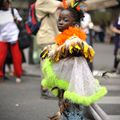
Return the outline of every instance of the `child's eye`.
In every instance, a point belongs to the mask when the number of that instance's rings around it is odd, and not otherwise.
[[[65,23],[66,22],[70,21],[68,19],[64,19]]]

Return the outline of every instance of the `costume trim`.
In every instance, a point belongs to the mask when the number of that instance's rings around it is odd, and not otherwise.
[[[67,40],[72,36],[76,36],[82,40],[82,41],[86,41],[86,37],[87,39],[85,32],[81,29],[77,27],[69,27],[69,28],[65,30],[61,33],[56,36],[55,39],[56,44],[60,46],[60,45],[64,44],[66,40]]]
[[[67,91],[69,84],[70,83],[66,81],[61,79],[58,79],[52,68],[52,63],[49,59],[45,59],[44,63],[42,69],[43,67],[42,71],[44,75],[45,78],[43,79],[41,83],[43,87],[44,87],[50,90],[55,87],[57,87],[61,89],[64,89],[65,90],[64,97],[66,99],[72,100],[71,101],[71,102],[84,105],[87,106],[88,106],[93,103],[100,99],[101,98],[107,93],[107,89],[104,87],[100,87],[98,91],[94,94],[90,96],[81,96],[73,92]],[[52,91],[55,96],[57,96],[57,92],[58,93],[56,89]],[[95,84],[98,85],[98,83]]]
[[[42,67],[42,71],[44,76],[44,78],[41,83],[43,87],[50,89],[52,89],[54,87],[58,87],[62,89],[67,90],[69,83],[67,81],[60,79],[58,79],[52,68],[52,63],[49,59],[45,59],[44,63]]]
[[[100,99],[107,94],[107,89],[105,87],[101,87],[99,91],[98,91],[94,94],[90,96],[81,96],[73,92],[67,91],[65,91],[64,96],[65,99],[69,99],[71,102],[84,105],[87,106],[88,106],[94,103]]]
[[[51,46],[46,47],[41,54],[42,59],[45,59],[47,57],[56,62],[57,62],[62,59],[69,57],[77,57],[82,56],[87,59],[91,61],[91,63],[94,57],[95,53],[92,47],[85,42],[86,41],[81,40],[78,36],[74,35],[75,36],[72,36],[68,39],[66,40],[64,44],[60,46],[56,46],[54,45],[50,47]]]

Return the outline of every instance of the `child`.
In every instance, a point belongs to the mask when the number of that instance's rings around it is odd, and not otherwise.
[[[58,28],[61,32],[55,39],[56,44],[54,45],[50,45],[45,48],[44,49],[41,55],[41,56],[44,60],[42,64],[43,78],[41,83],[43,87],[47,88],[47,89],[51,90],[52,93],[59,98],[59,104],[60,112],[57,113],[56,116],[50,117],[50,120],[56,120],[60,119],[65,120],[105,120],[106,118],[106,114],[100,109],[98,105],[93,104],[107,93],[107,91],[105,87],[101,87],[95,79],[94,79],[86,61],[87,60],[93,61],[92,60],[94,56],[94,51],[92,47],[90,46],[85,42],[86,38],[86,34],[80,29],[79,25],[80,21],[83,17],[83,12],[79,9],[80,1],[79,4],[74,1],[74,4],[69,7],[65,8],[67,9],[62,9],[58,20]],[[99,111],[99,116],[98,114]]]

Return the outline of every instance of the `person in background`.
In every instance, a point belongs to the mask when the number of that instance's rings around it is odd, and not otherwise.
[[[63,6],[62,2],[55,0],[37,0],[35,4],[36,11],[36,15],[38,19],[39,20],[45,16],[45,17],[42,21],[41,26],[36,36],[36,43],[37,47],[41,50],[47,45],[49,44],[53,44],[54,42],[54,36],[56,36],[59,32],[57,26],[57,12],[58,8],[64,7]],[[46,89],[43,89],[41,86],[42,90],[41,95],[45,95],[48,94]]]
[[[83,7],[84,15],[83,21],[82,19],[81,21],[81,26],[82,28],[85,32],[87,36],[86,42],[90,45],[93,46],[93,42],[91,38],[91,32],[90,34],[91,30],[90,32],[91,27],[93,27],[93,25],[90,14],[87,12],[88,10],[87,6],[85,4]],[[88,64],[91,70],[92,72],[93,70],[93,63],[90,63],[88,60]]]
[[[14,23],[14,18],[12,14],[11,5],[11,1],[9,0],[0,0],[0,16],[3,16],[0,19],[0,80],[2,81],[4,76],[3,69],[5,62],[9,46],[11,51],[14,67],[14,74],[16,77],[16,82],[19,83],[21,82],[22,70],[22,58],[18,43],[18,40],[19,30],[15,22]],[[17,10],[15,8],[14,11],[16,17],[18,21],[21,21],[22,19],[19,14]]]
[[[114,33],[113,33],[111,29],[110,30],[111,23],[112,22],[108,21],[105,29],[105,43],[110,44],[112,41],[111,40]]]
[[[37,44],[41,50],[44,46],[45,46],[49,44],[55,43],[53,42],[55,41],[53,41],[55,35],[59,33],[57,32],[59,32],[57,26],[56,28],[57,20],[56,22],[57,18],[57,9],[60,7],[62,7],[62,2],[55,0],[50,1],[42,0],[37,0],[35,4],[36,10],[36,15],[38,19],[39,20],[45,16],[46,16],[42,21],[41,26],[36,36]],[[52,40],[48,39],[51,38]],[[50,7],[47,7],[48,6]]]
[[[120,12],[117,18],[111,26],[111,30],[115,33],[114,40],[115,47],[114,50],[114,66],[112,67],[114,67],[112,71],[112,72],[116,72],[118,67],[118,65],[120,61],[120,59],[117,58],[120,57],[120,52],[119,54],[120,48]]]
[[[105,27],[104,23],[101,23],[100,25],[99,38],[100,42],[103,43],[104,43],[105,35]]]
[[[9,76],[14,76],[13,66],[12,53],[11,55],[10,45],[8,48],[8,52],[5,62],[3,69],[4,77],[3,76],[4,80],[9,80]],[[22,57],[22,64],[25,63],[26,63],[26,58],[24,52],[24,50],[20,49],[20,50]],[[22,70],[22,73],[25,74],[26,74],[26,72],[23,68]],[[7,67],[8,69],[9,70],[6,69]]]
[[[87,12],[88,10],[87,6],[84,6],[83,11],[84,9],[84,17],[82,21],[81,22],[81,26],[87,35],[87,39],[86,42],[90,45],[91,45],[90,34],[90,25],[92,22],[90,14]]]

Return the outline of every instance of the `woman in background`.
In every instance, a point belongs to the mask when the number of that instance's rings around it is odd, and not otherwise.
[[[21,53],[19,48],[18,41],[19,30],[15,22],[14,23],[14,18],[12,14],[11,5],[11,1],[9,0],[1,0],[0,3],[0,16],[3,16],[0,19],[0,80],[2,80],[4,76],[3,69],[4,64],[6,59],[7,53],[9,49],[8,50],[9,46],[11,51],[14,67],[14,74],[16,77],[16,81],[17,83],[21,82],[22,70],[22,60]],[[16,17],[18,21],[21,21],[22,19],[19,14],[17,10],[15,8],[14,11]]]

